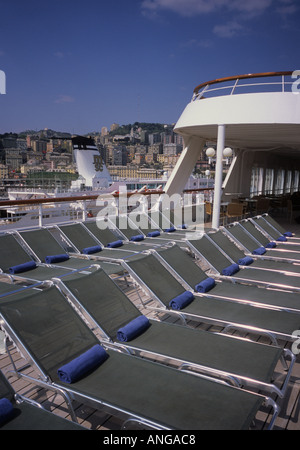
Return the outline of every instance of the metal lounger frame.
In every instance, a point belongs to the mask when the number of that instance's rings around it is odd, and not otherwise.
[[[103,409],[107,412],[124,420],[124,428],[131,422],[139,424],[147,428],[154,429],[164,430],[169,428],[154,421],[147,419],[128,410],[121,408],[102,400],[94,398],[88,395],[80,393],[70,386],[63,388],[56,383],[51,381],[47,374],[46,375],[38,362],[23,344],[15,332],[6,321],[4,317],[0,314],[2,327],[21,353],[26,358],[27,362],[25,366],[17,368],[7,346],[7,350],[12,363],[13,368],[12,373],[17,376],[23,378],[36,385],[61,394],[68,405],[72,420],[77,421],[75,413],[72,406],[73,401],[83,402],[92,406],[98,409]],[[269,397],[264,396],[260,394],[252,394],[264,400],[264,405],[273,409],[273,413],[271,421],[268,428],[272,430],[275,420],[279,413],[278,405]],[[34,378],[22,372],[29,365],[38,370],[39,374],[39,378]],[[211,377],[202,376],[198,374],[198,377],[211,380]],[[217,383],[228,384],[220,381],[213,381]],[[103,345],[108,349],[110,347]],[[134,356],[132,358],[138,358]],[[238,389],[233,387],[232,389]]]
[[[284,250],[278,249],[279,250],[271,254],[267,251],[264,255],[256,255],[256,258],[262,259],[266,259],[274,261],[291,263],[300,264],[300,259],[296,259],[292,257],[294,252],[295,255],[297,252],[288,251],[290,257],[284,256]],[[243,248],[248,255],[252,255],[251,249],[247,248],[244,243],[239,240],[232,233],[232,227],[240,227],[244,233],[257,243],[257,246],[260,247],[261,243],[254,238],[249,232],[246,228],[242,227],[241,223],[236,222],[228,226],[224,230],[228,236],[229,235],[241,248]]]
[[[211,269],[216,277],[222,280],[230,279],[233,282],[240,283],[253,284],[262,286],[267,287],[272,287],[284,290],[288,290],[294,292],[300,292],[300,287],[296,287],[281,283],[273,283],[269,281],[257,280],[253,278],[249,277],[247,278],[231,276],[230,277],[220,274],[211,261],[210,261],[202,254],[200,250],[193,245],[192,241],[188,241],[188,245],[193,253],[199,258],[205,260],[208,265]],[[215,246],[218,251],[225,256],[228,260],[229,265],[235,262],[229,258],[227,254],[210,239],[209,239],[208,235],[203,235],[203,238],[207,238],[211,244]],[[252,269],[247,267],[240,268],[240,272],[246,270],[249,274],[251,270],[258,270],[255,268]],[[296,278],[297,274],[293,274]],[[280,271],[284,274],[286,272]]]
[[[274,345],[278,345],[278,339],[282,339],[285,341],[295,342],[296,336],[284,333],[284,334],[275,330],[270,330],[257,327],[244,325],[240,323],[231,321],[232,322],[225,321],[220,318],[208,317],[194,314],[190,312],[181,312],[180,314],[189,319],[199,321],[200,319],[208,323],[224,327],[225,332],[228,330],[233,329],[256,334],[260,336],[266,336],[270,338]],[[290,312],[290,310],[282,308],[277,308],[271,305],[263,304],[258,302],[256,303],[252,300],[250,301],[211,294],[209,292],[205,293],[198,293],[194,291],[192,286],[181,276],[167,260],[163,257],[161,253],[154,250],[153,253],[155,256],[161,263],[186,289],[191,291],[196,298],[214,298],[220,301],[230,302],[234,304],[238,303],[264,309]],[[293,312],[300,313],[300,306],[299,309]],[[161,301],[160,303],[169,311]],[[176,311],[171,311],[176,314]]]
[[[168,312],[169,314],[173,314],[180,318],[185,326],[186,324],[186,317],[189,315],[182,311],[175,311],[167,308],[159,297],[152,291],[151,286],[148,286],[134,271],[125,260],[122,264],[132,278],[147,295],[159,305],[158,307],[149,306],[147,303],[142,303],[145,307],[160,313]],[[283,386],[281,390],[278,390],[275,385],[270,386],[264,385],[264,388],[276,392],[280,397],[284,397],[288,385],[288,381],[291,375],[292,369],[295,362],[295,355],[288,349],[284,349],[284,359],[281,360],[284,367],[288,372]],[[258,386],[257,381],[241,377],[242,381],[253,386]],[[217,325],[228,325],[229,329],[231,324],[213,319],[211,319],[211,323],[215,323]],[[262,334],[268,334],[254,327],[251,330],[250,326],[247,331]],[[270,334],[267,335],[275,342],[276,338]],[[197,319],[196,315],[190,315],[189,319]],[[198,319],[208,319],[206,318],[198,316]],[[193,293],[197,297],[202,295]],[[291,360],[288,367],[287,360]],[[240,329],[246,329],[241,325]],[[212,371],[217,375],[218,371]],[[227,374],[231,377],[233,374]],[[238,378],[236,374],[234,378]],[[224,371],[221,375],[224,376]]]

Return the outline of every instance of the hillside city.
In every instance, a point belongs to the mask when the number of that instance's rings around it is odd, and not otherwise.
[[[72,134],[59,132],[45,128],[39,132],[30,130],[19,133],[7,133],[0,135],[0,191],[4,196],[7,188],[11,186],[57,188],[65,188],[77,177],[76,166],[72,150]],[[174,124],[168,125],[153,123],[137,123],[126,125],[112,124],[110,128],[102,127],[100,132],[95,132],[88,134],[94,141],[113,179],[124,178],[156,179],[171,173],[183,149],[183,137],[173,132]],[[203,159],[199,160],[195,167],[195,173],[203,173],[208,166],[204,152]]]

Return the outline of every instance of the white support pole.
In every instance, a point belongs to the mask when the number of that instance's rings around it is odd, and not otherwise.
[[[225,145],[225,125],[218,125],[217,149],[216,156],[216,166],[215,175],[214,194],[213,214],[212,223],[212,228],[217,229],[219,228],[220,210],[221,205],[222,187],[223,160],[223,152]]]

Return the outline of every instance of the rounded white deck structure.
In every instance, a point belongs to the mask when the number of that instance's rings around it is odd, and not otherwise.
[[[196,100],[188,104],[177,123],[175,127],[175,131],[185,136],[196,136],[207,141],[213,141],[217,140],[218,125],[224,124],[226,128],[226,144],[243,149],[254,149],[258,148],[271,149],[288,146],[300,150],[300,141],[299,137],[300,127],[300,96],[292,92],[283,92],[279,93],[269,93],[241,94]]]

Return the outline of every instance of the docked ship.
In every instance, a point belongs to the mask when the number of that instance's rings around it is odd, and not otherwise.
[[[8,195],[9,201],[6,206],[12,205],[4,211],[2,215],[6,215],[15,220],[21,218],[20,226],[32,223],[32,217],[36,218],[40,212],[35,200],[47,201],[47,210],[44,215],[48,223],[52,221],[57,221],[61,210],[61,220],[68,220],[72,217],[78,217],[78,213],[82,210],[82,203],[76,203],[80,196],[89,198],[89,203],[88,208],[91,214],[96,214],[97,205],[96,205],[98,197],[111,199],[112,194],[116,199],[120,193],[128,195],[134,193],[151,194],[163,191],[168,179],[166,171],[162,177],[156,179],[132,178],[120,178],[117,180],[113,180],[109,172],[93,139],[82,136],[77,136],[72,138],[72,146],[78,174],[78,178],[71,182],[70,188],[66,190],[35,188],[28,188],[12,187],[8,189]],[[185,191],[197,192],[198,191],[212,191],[214,184],[214,180],[210,177],[197,177],[190,174],[185,184]],[[59,203],[59,199],[69,200],[69,209],[65,208],[66,203],[63,204]],[[24,206],[16,206],[12,203],[22,201]],[[56,203],[51,203],[52,199]]]
[[[144,189],[163,189],[166,184],[168,179],[167,172],[164,172],[161,177],[155,179],[139,178],[119,178],[113,180],[93,139],[82,136],[77,136],[72,138],[72,147],[78,175],[77,179],[71,182],[69,189],[65,190],[61,190],[55,189],[51,190],[40,187],[35,189],[28,188],[12,187],[8,188],[8,194],[9,200],[16,200],[36,198],[49,198],[75,196],[86,194],[93,195],[110,193],[125,190],[129,192]],[[208,188],[212,188],[214,184],[213,178],[209,177],[200,177],[190,174],[185,185],[185,190]]]

